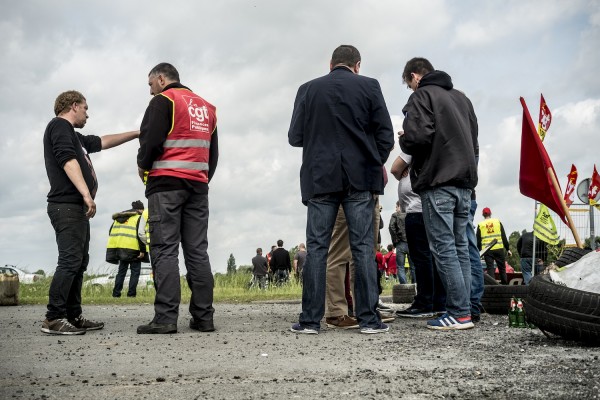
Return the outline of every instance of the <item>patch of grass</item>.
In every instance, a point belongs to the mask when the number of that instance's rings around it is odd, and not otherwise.
[[[244,273],[239,273],[230,275],[220,274],[215,274],[214,303],[246,303],[254,301],[300,300],[302,296],[302,287],[292,278],[289,283],[280,287],[270,286],[264,291],[257,288],[248,288],[252,275]],[[98,287],[85,287],[85,281],[94,278],[91,276],[85,276],[82,291],[82,304],[154,304],[155,289],[151,286],[142,289],[138,288],[136,298],[129,298],[124,295],[120,298],[112,298],[112,284]],[[35,304],[42,305],[48,303],[48,293],[52,277],[48,277],[31,284],[20,284],[20,304]],[[184,277],[181,277],[181,303],[190,303],[191,292]],[[391,295],[393,282],[383,282],[383,295]]]

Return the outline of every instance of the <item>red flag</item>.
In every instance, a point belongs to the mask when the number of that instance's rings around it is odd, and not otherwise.
[[[567,185],[565,191],[564,200],[568,208],[574,201],[575,189],[578,173],[574,164],[572,164],[571,172],[567,175],[568,180]]]
[[[600,191],[600,176],[597,171],[596,166],[595,164],[592,176],[588,193],[588,197],[589,199],[590,205],[593,205],[598,204],[598,194]]]
[[[556,175],[551,161],[536,130],[525,102],[522,96],[520,99],[523,109],[521,152],[519,180],[520,191],[523,195],[539,201],[558,214],[562,221],[568,225],[567,218],[562,207],[562,194],[556,192],[548,171],[549,168],[556,179]]]
[[[539,122],[538,127],[538,133],[540,137],[542,142],[543,141],[551,123],[552,117],[551,113],[544,99],[543,95],[541,95],[540,104]]]

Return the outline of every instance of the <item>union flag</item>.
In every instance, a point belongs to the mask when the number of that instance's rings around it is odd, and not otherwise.
[[[573,164],[570,172],[567,177],[568,178],[567,185],[565,191],[564,200],[568,208],[574,201],[575,191],[575,187],[578,175],[578,173],[575,165]]]
[[[527,107],[524,99],[521,96],[520,100],[523,108],[521,149],[519,180],[520,192],[524,195],[540,202],[555,212],[568,227],[567,216],[562,207],[562,194],[559,186],[559,193],[555,190],[549,174],[553,174],[556,181],[556,175],[551,161],[539,136],[535,130],[535,127]]]
[[[551,123],[552,117],[551,113],[548,107],[542,94],[541,93],[540,106],[539,120],[538,127],[538,133],[543,143],[543,141]]]
[[[598,193],[599,195],[600,187],[600,176],[597,171],[596,166],[595,164],[592,176],[588,193],[588,197],[589,199],[590,205],[594,205],[599,204],[598,197],[599,199]]]

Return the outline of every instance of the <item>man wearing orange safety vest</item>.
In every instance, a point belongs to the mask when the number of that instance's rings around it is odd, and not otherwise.
[[[479,223],[477,229],[477,244],[480,251],[484,248],[488,246],[496,239],[498,241],[484,254],[484,258],[487,268],[487,272],[490,276],[495,277],[495,270],[494,261],[497,266],[502,284],[508,284],[505,265],[506,251],[510,257],[512,254],[509,247],[509,243],[502,225],[500,221],[495,218],[491,218],[492,214],[490,208],[485,207],[482,212],[484,220]]]
[[[137,158],[139,176],[144,181],[147,175],[146,195],[148,199],[149,217],[150,251],[156,290],[154,306],[155,313],[151,323],[137,327],[137,334],[164,334],[177,332],[178,311],[181,298],[180,275],[178,262],[179,248],[181,243],[187,271],[186,280],[192,292],[189,309],[191,315],[190,328],[204,332],[213,331],[213,290],[214,282],[207,251],[208,203],[208,185],[216,169],[218,158],[217,124],[215,107],[180,83],[178,71],[171,64],[161,63],[154,67],[147,76],[152,98],[143,118],[140,130],[140,147]]]

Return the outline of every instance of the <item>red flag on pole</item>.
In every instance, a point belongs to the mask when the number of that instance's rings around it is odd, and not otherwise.
[[[550,173],[553,173],[553,178],[557,181],[555,172],[551,161],[536,130],[525,102],[522,96],[520,99],[523,109],[521,151],[519,181],[520,192],[524,195],[542,203],[555,212],[568,227],[567,218],[562,206],[562,194],[557,192],[554,187]]]
[[[567,175],[568,180],[567,185],[565,191],[564,200],[568,208],[574,201],[575,189],[578,173],[575,165],[572,164],[571,172]]]
[[[590,205],[594,205],[598,204],[597,198],[600,190],[600,176],[597,171],[596,166],[595,164],[592,176],[588,193],[588,197],[589,199]]]
[[[538,128],[538,133],[540,137],[542,142],[544,140],[551,123],[552,117],[551,113],[548,107],[542,94],[541,93],[540,104],[540,108]]]

